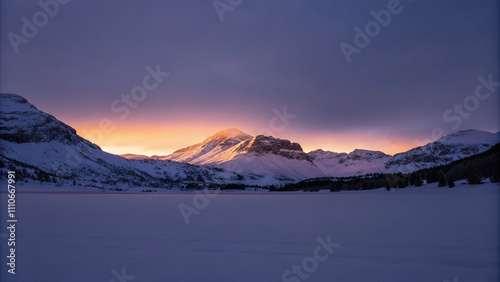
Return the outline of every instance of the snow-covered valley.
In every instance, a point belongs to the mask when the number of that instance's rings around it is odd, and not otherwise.
[[[17,270],[15,276],[2,271],[1,281],[120,281],[117,276],[126,281],[391,281],[496,281],[500,278],[499,267],[499,213],[500,188],[498,184],[467,185],[458,180],[455,188],[438,188],[437,183],[403,189],[306,193],[302,192],[287,193],[223,192],[208,199],[203,208],[186,223],[179,209],[180,203],[192,206],[196,193],[102,193],[76,190],[72,187],[39,186],[31,183],[17,186]],[[318,240],[328,242],[328,235],[335,246],[331,254],[320,248],[319,254],[324,261],[315,259],[315,249],[321,245]],[[306,280],[294,274],[293,265],[300,266]],[[1,202],[7,202],[6,184],[2,182]],[[2,254],[6,254],[5,234],[2,230]],[[56,189],[72,193],[44,193]],[[7,220],[2,212],[2,223]]]

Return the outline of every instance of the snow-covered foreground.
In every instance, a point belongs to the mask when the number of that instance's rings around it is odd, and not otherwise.
[[[182,202],[192,207],[195,194],[155,193],[128,193],[123,194],[101,193],[17,193],[17,266],[15,275],[7,274],[5,265],[6,241],[2,238],[1,281],[122,281],[281,281],[286,270],[288,281],[303,281],[294,272],[293,265],[300,266],[306,281],[451,281],[499,281],[499,188],[497,184],[463,185],[457,183],[456,188],[438,188],[434,185],[390,191],[380,190],[357,192],[322,193],[222,193],[204,203],[206,207],[190,217],[191,223],[187,225],[178,208]],[[6,194],[1,193],[2,227],[5,223]],[[318,242],[329,238],[340,246],[325,248]]]

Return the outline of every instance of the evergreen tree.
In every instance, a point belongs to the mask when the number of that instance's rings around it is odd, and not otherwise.
[[[407,175],[402,175],[400,172],[398,175],[397,184],[399,188],[404,188],[408,186],[409,184],[409,180]]]
[[[443,171],[441,169],[438,174],[438,185],[439,187],[443,187],[443,186],[447,185],[447,183],[445,175]]]
[[[448,186],[449,188],[453,188],[455,186],[454,182],[450,177],[448,180]]]
[[[427,183],[429,184],[430,183],[438,182],[438,173],[434,170],[429,170],[427,173],[426,178],[425,178]]]
[[[362,190],[366,190],[370,189],[370,187],[368,181],[364,180],[366,181],[363,181],[362,186]]]
[[[408,176],[409,180],[409,184],[413,186],[414,184],[415,186],[416,175],[413,173]]]
[[[482,183],[481,178],[474,173],[472,174],[468,177],[467,178],[467,183],[470,184],[480,184]]]
[[[418,187],[423,185],[423,180],[421,176],[419,175],[417,175],[415,179],[415,186]]]

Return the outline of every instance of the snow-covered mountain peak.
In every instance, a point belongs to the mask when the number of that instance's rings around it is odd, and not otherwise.
[[[254,138],[250,135],[245,133],[240,130],[234,128],[230,128],[218,132],[211,136],[206,139],[203,143],[207,143],[217,141],[224,141],[228,139],[234,140],[237,141],[242,141],[247,139],[251,139]]]
[[[372,152],[376,152],[378,151],[374,151],[363,149],[357,149],[353,150],[350,154],[360,155],[374,153]]]
[[[145,155],[137,154],[136,154],[126,153],[128,154],[124,154],[118,155],[126,159],[133,160],[141,160],[154,159],[153,157],[149,157]]]
[[[399,171],[406,172],[448,163],[456,160],[478,154],[487,150],[499,142],[499,134],[476,130],[464,130],[445,136],[434,142],[429,143],[423,146],[416,147],[405,152],[396,154],[385,166],[391,172],[395,172]]]
[[[0,109],[2,113],[25,112],[31,111],[32,112],[39,112],[37,108],[26,100],[25,98],[19,95],[10,93],[0,93]]]
[[[465,130],[450,134],[443,137],[436,141],[437,142],[448,145],[459,144],[490,144],[492,145],[497,143],[500,141],[500,137],[498,133],[492,133],[484,131],[469,129],[470,130]]]
[[[207,138],[204,142],[178,150],[170,155],[158,159],[176,161],[199,165],[209,165],[216,166],[230,170],[235,170],[245,172],[265,174],[271,176],[278,175],[279,177],[296,178],[304,178],[321,176],[319,169],[312,164],[312,159],[304,152],[299,144],[288,140],[276,138],[269,136],[260,135],[253,137],[236,129],[227,129]]]
[[[31,104],[22,96],[15,94],[8,94],[0,93],[0,100],[1,109],[0,114],[0,133],[3,140],[18,143],[35,143],[57,141],[66,144],[71,144],[84,143],[92,147],[98,148],[98,146],[93,144],[77,135],[76,130],[50,115],[39,110]]]
[[[327,176],[347,176],[358,175],[377,172],[381,171],[380,167],[383,167],[384,163],[390,160],[391,156],[379,151],[373,151],[369,150],[357,149],[349,153],[338,153],[319,149],[308,153],[308,154],[312,159],[314,164]]]
[[[347,155],[349,156],[348,157],[352,159],[364,159],[383,158],[390,157],[390,155],[388,155],[380,151],[376,151],[361,149],[356,149]]]
[[[340,156],[346,156],[349,154],[345,153],[341,153],[329,151],[326,151],[321,149],[317,149],[308,153],[308,155],[317,160],[318,159],[327,159],[334,158]]]
[[[321,150],[323,149],[317,149],[319,150],[312,151],[307,154],[313,158],[313,159],[318,160],[337,158],[355,160],[366,160],[381,159],[391,157],[391,156],[384,153],[380,151],[376,151],[361,149],[356,149],[349,153],[340,153]]]

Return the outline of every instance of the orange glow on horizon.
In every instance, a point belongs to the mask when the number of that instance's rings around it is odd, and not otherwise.
[[[113,130],[107,132],[101,131],[97,128],[83,126],[75,128],[80,136],[100,146],[104,151],[115,154],[123,154],[130,153],[150,156],[155,155],[167,155],[179,149],[201,142],[209,136],[213,134],[213,130],[199,130],[195,131],[185,128],[169,128],[141,127],[123,128],[118,126]]]
[[[340,153],[344,152],[349,153],[356,149],[360,149],[378,151],[391,155],[404,152],[415,147],[425,145],[414,139],[406,137],[392,136],[386,135],[388,134],[363,132],[343,132],[341,133],[318,133],[311,136],[304,136],[304,134],[291,134],[288,136],[282,138],[291,140],[300,144],[305,152],[309,152],[319,149]]]
[[[106,127],[100,128],[94,123],[80,124],[74,127],[79,135],[88,140],[99,145],[104,151],[115,154],[135,154],[151,156],[156,155],[167,155],[179,149],[199,143],[219,131],[232,127],[237,128],[251,135],[255,136],[259,131],[223,124],[209,126],[196,127],[186,124],[174,126],[154,124],[141,125],[137,124],[114,124],[114,129],[105,131]],[[305,152],[321,149],[326,151],[341,152],[349,153],[355,149],[377,150],[391,155],[402,152],[421,145],[415,140],[408,138],[389,136],[380,133],[356,132],[330,134],[322,133],[310,133],[294,132],[285,130],[284,132],[276,133],[274,137],[285,139],[299,143]]]

